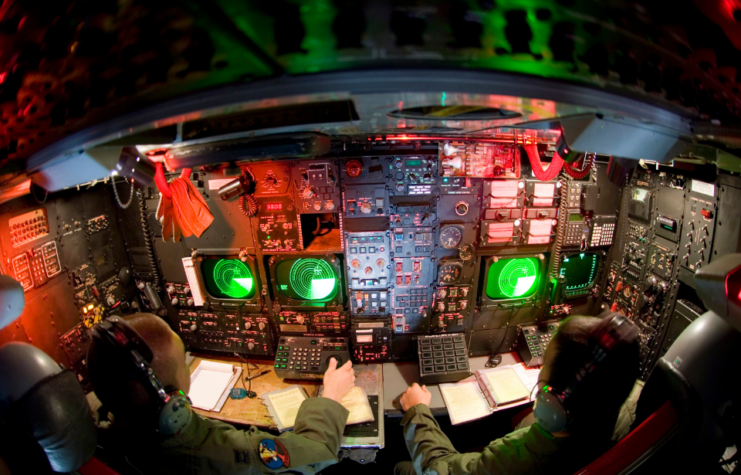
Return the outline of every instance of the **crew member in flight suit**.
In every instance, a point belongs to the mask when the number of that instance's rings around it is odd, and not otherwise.
[[[429,409],[431,395],[426,388],[415,383],[402,396],[400,402],[406,412],[401,422],[411,461],[397,463],[395,475],[465,475],[572,474],[585,466],[611,446],[614,432],[622,431],[621,436],[627,433],[624,428],[631,425],[622,419],[634,418],[638,392],[633,389],[639,369],[639,349],[637,340],[614,350],[576,387],[570,399],[569,411],[572,418],[567,431],[549,433],[536,422],[492,442],[480,453],[459,453],[437,423]],[[562,323],[547,348],[538,385],[539,390],[549,385],[555,388],[567,388],[587,359],[590,336],[602,320],[595,317],[570,317]]]
[[[309,398],[300,405],[293,431],[276,436],[253,427],[248,430],[240,430],[231,425],[193,413],[189,424],[177,435],[165,436],[152,429],[152,421],[142,420],[143,407],[147,404],[147,397],[140,383],[119,377],[124,371],[117,371],[116,356],[108,353],[104,345],[96,345],[93,340],[88,352],[89,377],[98,398],[115,419],[111,425],[112,439],[121,444],[128,461],[142,473],[175,474],[257,474],[286,472],[299,474],[313,474],[337,462],[341,436],[349,413],[339,402],[354,387],[355,376],[350,361],[338,369],[333,359],[324,377],[324,392],[322,397]],[[137,314],[124,319],[150,347],[154,355],[151,366],[163,385],[182,390],[186,395],[190,387],[190,376],[183,343],[164,320],[150,314]]]

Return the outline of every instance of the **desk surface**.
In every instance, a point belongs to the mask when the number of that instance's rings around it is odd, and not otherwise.
[[[239,424],[254,425],[258,427],[276,429],[274,422],[260,396],[265,393],[295,385],[301,385],[310,397],[316,396],[321,381],[287,380],[279,379],[273,370],[274,361],[270,359],[250,359],[249,364],[259,366],[258,371],[252,365],[249,371],[253,374],[266,370],[271,372],[253,379],[252,388],[259,396],[253,399],[247,398],[240,400],[228,399],[219,413],[194,409],[198,413],[206,417]],[[406,362],[384,363],[382,367],[382,385],[377,390],[377,394],[383,398],[383,407],[386,415],[393,417],[401,417],[402,413],[399,398],[406,388],[415,382],[419,382],[418,362]],[[437,385],[429,385],[428,390],[432,393],[431,409],[434,415],[446,415],[447,411],[439,389]],[[203,359],[230,363],[236,365],[241,364],[238,358],[222,356],[217,357],[201,355],[195,355],[190,365],[191,374]],[[516,353],[502,353],[502,366],[521,362]],[[483,369],[488,357],[469,358],[472,371]],[[356,371],[371,372],[374,365],[356,365]],[[247,363],[243,363],[243,376],[248,375]],[[241,387],[240,381],[235,387]],[[368,395],[374,395],[371,390]]]
[[[386,415],[393,417],[401,417],[403,414],[399,400],[404,391],[415,382],[420,383],[418,362],[409,362],[383,363],[384,387]],[[438,385],[431,385],[427,387],[432,396],[430,407],[431,411],[434,415],[447,415],[447,409],[439,389]],[[469,363],[472,371],[485,369],[485,364],[488,360],[488,356],[470,358]],[[522,362],[515,352],[501,354],[502,358],[501,366]]]
[[[252,380],[252,390],[256,392],[258,397],[252,399],[248,398],[237,400],[228,397],[221,411],[215,412],[194,409],[194,411],[202,416],[238,424],[252,425],[263,428],[277,429],[274,422],[260,396],[271,391],[285,388],[294,385],[299,385],[303,387],[310,398],[316,396],[318,387],[321,385],[321,381],[305,381],[285,380],[278,378],[273,370],[274,360],[270,359],[257,360],[251,358],[248,363],[242,363],[243,376],[248,376],[247,365],[251,365],[249,373],[256,374],[265,370],[271,371]],[[239,367],[240,362],[238,358],[223,356],[210,356],[193,354],[194,358],[190,365],[191,375],[203,359],[208,360],[229,363]],[[234,387],[242,387],[242,382],[238,381]],[[245,381],[245,387],[249,388],[249,382]],[[260,370],[256,370],[254,364],[258,366]]]

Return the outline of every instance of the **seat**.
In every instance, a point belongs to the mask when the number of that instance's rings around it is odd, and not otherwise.
[[[686,452],[682,449],[690,446],[702,419],[702,411],[699,397],[687,380],[676,369],[672,364],[662,358],[658,362],[639,399],[636,420],[630,433],[604,454],[576,473],[576,475],[609,475],[671,473],[669,468],[679,463],[687,464]]]

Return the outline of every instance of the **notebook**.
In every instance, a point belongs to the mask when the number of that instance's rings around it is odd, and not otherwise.
[[[287,388],[270,392],[263,395],[262,398],[270,413],[279,431],[282,432],[292,429],[294,427],[298,411],[301,405],[308,397],[304,389],[297,385],[292,385]]]
[[[445,402],[452,424],[454,425],[482,418],[500,409],[530,402],[530,393],[537,383],[540,369],[527,369],[523,364],[518,364],[483,370],[476,371],[472,377],[457,383],[440,384],[439,388]]]
[[[350,425],[364,423],[373,421],[375,418],[365,389],[359,386],[354,386],[350,392],[342,399],[341,403],[350,413],[346,422],[346,425]]]
[[[212,361],[202,360],[199,365],[191,375],[191,384],[189,395],[193,407],[204,410],[216,412],[220,411],[227,399],[229,392],[238,380],[242,373],[242,369],[229,364],[220,363]]]

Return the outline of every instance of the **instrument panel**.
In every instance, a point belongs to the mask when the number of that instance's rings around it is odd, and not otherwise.
[[[117,207],[108,184],[82,192],[72,190],[43,206],[29,202],[6,206],[1,234],[5,269],[19,279],[32,300],[48,291],[73,308],[72,317],[46,345],[54,345],[77,371],[85,342],[85,330],[108,315],[150,311],[167,319],[191,351],[275,358],[281,342],[301,337],[338,340],[355,363],[415,360],[419,337],[449,333],[464,337],[467,357],[519,349],[533,353],[523,329],[531,333],[573,314],[595,315],[604,310],[621,312],[636,322],[641,330],[642,377],[647,377],[658,356],[678,293],[687,294],[695,271],[715,257],[716,223],[724,211],[717,175],[688,180],[678,170],[636,168],[622,188],[608,180],[606,158],[589,156],[578,179],[563,172],[552,181],[539,181],[518,144],[451,140],[398,144],[341,144],[324,157],[232,163],[196,170],[190,178],[215,217],[203,236],[165,242],[155,214],[161,196],[154,185],[144,190],[126,211]],[[237,198],[222,199],[215,191],[236,179],[249,184]],[[539,153],[546,159],[555,144],[539,143]]]

